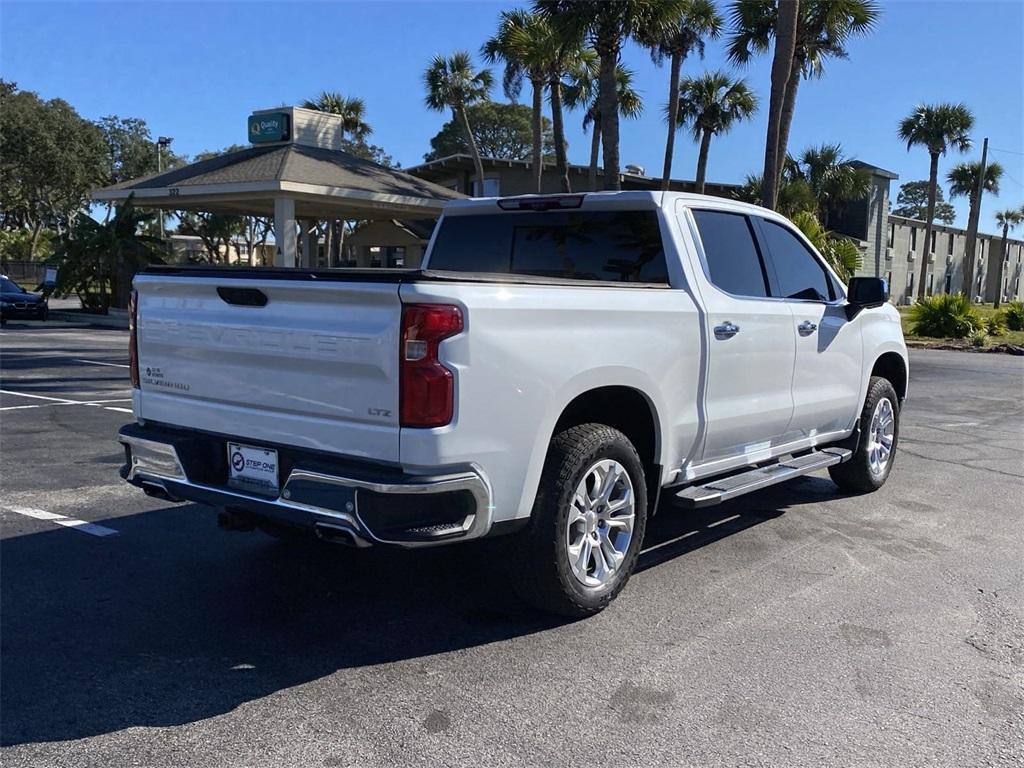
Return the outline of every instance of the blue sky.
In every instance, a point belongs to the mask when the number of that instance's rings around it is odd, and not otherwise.
[[[424,108],[421,73],[433,55],[465,48],[475,52],[494,29],[498,13],[513,2],[152,2],[12,2],[0,1],[0,73],[46,98],[63,97],[91,120],[110,114],[145,118],[154,134],[173,135],[175,152],[191,154],[245,141],[246,116],[253,109],[295,103],[326,89],[363,97],[377,142],[406,167],[419,162],[446,116]],[[999,198],[987,197],[981,228],[994,232],[992,212],[1024,202],[1024,4],[1019,0],[939,2],[896,0],[883,3],[883,16],[874,34],[849,44],[850,60],[829,62],[823,79],[802,84],[789,150],[824,142],[841,142],[847,155],[893,170],[905,181],[927,177],[928,157],[921,148],[908,152],[895,136],[897,122],[919,102],[964,101],[976,115],[976,148],[963,156],[951,155],[940,162],[943,175],[955,161],[980,157],[981,137],[990,137],[991,157],[1006,168]],[[642,49],[628,47],[623,62],[634,70],[647,106],[643,118],[622,125],[622,162],[641,164],[652,174],[660,173],[665,134],[661,111],[667,95],[667,70],[656,68]],[[712,142],[708,180],[736,182],[760,167],[766,120],[763,108],[755,120]],[[693,178],[697,150],[684,132],[677,140],[674,175]],[[590,144],[580,128],[580,115],[568,115],[570,161],[586,163]],[[740,72],[766,105],[770,62],[764,57]],[[722,41],[710,44],[705,58],[686,61],[684,73],[726,67]],[[966,202],[957,201],[958,224],[966,223]]]

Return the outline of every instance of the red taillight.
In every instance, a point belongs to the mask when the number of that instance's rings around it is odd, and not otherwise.
[[[137,331],[138,321],[138,300],[137,291],[132,290],[130,295],[129,304],[129,329],[130,333],[129,342],[129,357],[130,377],[132,388],[140,388],[140,377],[139,372]]]
[[[439,342],[463,331],[462,311],[456,306],[436,304],[412,304],[403,306],[400,357],[400,426],[426,428],[444,426],[452,420],[454,408],[454,379],[452,371],[441,364],[438,358]]]

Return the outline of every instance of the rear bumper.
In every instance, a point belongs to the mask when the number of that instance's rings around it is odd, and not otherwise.
[[[359,547],[381,544],[409,547],[427,546],[478,538],[490,531],[492,503],[489,486],[481,475],[471,470],[429,475],[409,475],[397,468],[372,465],[281,447],[280,472],[285,479],[276,498],[247,492],[227,485],[226,442],[237,438],[157,426],[130,424],[120,430],[119,439],[126,451],[126,462],[121,471],[122,478],[152,495],[174,501],[190,501],[243,511],[249,515],[314,532],[325,538],[344,538]]]

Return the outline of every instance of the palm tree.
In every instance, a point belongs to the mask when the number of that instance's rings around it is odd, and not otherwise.
[[[323,91],[314,99],[307,99],[301,104],[303,108],[341,116],[343,138],[346,133],[356,142],[362,142],[372,133],[372,129],[365,119],[365,102],[357,97],[346,97],[335,91]],[[324,248],[330,266],[337,264],[340,258],[344,229],[342,222],[336,218],[323,222]]]
[[[729,58],[735,63],[746,64],[754,55],[768,51],[772,37],[777,37],[776,54],[783,56],[789,45],[788,34],[794,33],[792,60],[787,72],[783,61],[772,62],[773,100],[770,104],[768,139],[766,143],[765,178],[769,176],[769,166],[774,167],[774,184],[777,189],[783,166],[801,77],[808,79],[823,76],[824,62],[829,58],[849,58],[845,45],[851,37],[869,34],[880,15],[879,4],[873,0],[799,0],[799,5],[781,0],[734,0],[730,14],[731,24],[734,31],[729,43]],[[772,131],[773,119],[778,121],[777,137]],[[766,204],[774,197],[773,193],[765,195]],[[787,17],[786,24],[780,17],[780,8]],[[787,77],[783,88],[781,78],[784,73]]]
[[[307,99],[302,104],[303,108],[310,109],[341,116],[343,131],[357,141],[362,140],[372,133],[372,129],[365,120],[365,104],[362,99],[355,97],[346,97],[337,92],[322,91],[315,99]]]
[[[808,212],[814,214],[817,210],[817,201],[806,181],[799,179],[789,179],[784,174],[778,190],[775,210],[792,219],[797,212]],[[734,197],[739,200],[763,206],[763,201],[761,197],[764,188],[762,175],[748,175],[743,185],[734,192]]]
[[[468,51],[459,51],[448,57],[437,55],[424,73],[424,80],[427,91],[425,102],[427,107],[438,112],[450,108],[454,118],[461,124],[474,161],[479,193],[483,195],[484,183],[484,172],[479,152],[466,111],[466,107],[487,99],[493,80],[491,73],[488,69],[475,70]]]
[[[708,155],[711,139],[714,135],[727,133],[735,123],[749,118],[757,111],[758,99],[743,80],[733,80],[723,71],[714,71],[696,78],[686,77],[679,83],[679,114],[677,124],[681,126],[690,125],[694,140],[700,144],[696,173],[696,192],[702,194],[704,190]]]
[[[498,32],[481,47],[482,56],[491,64],[504,60],[503,89],[507,97],[514,102],[519,98],[524,78],[529,79],[532,89],[532,167],[537,192],[541,191],[543,166],[542,151],[542,116],[543,94],[547,81],[547,71],[550,60],[555,56],[559,41],[547,19],[538,14],[518,9],[501,13]]]
[[[650,50],[652,59],[658,67],[668,58],[670,65],[670,83],[667,116],[668,127],[661,190],[668,190],[671,176],[675,136],[679,113],[679,83],[682,65],[689,54],[695,50],[703,60],[706,38],[713,39],[718,37],[723,25],[723,20],[710,0],[689,0],[679,9],[680,16],[671,27],[660,34],[655,29],[653,37],[642,37],[642,41]]]
[[[961,104],[940,103],[933,105],[918,105],[912,113],[901,121],[898,131],[899,137],[907,142],[908,151],[916,145],[926,146],[930,156],[929,188],[921,274],[918,289],[918,299],[925,299],[928,268],[928,255],[930,247],[936,197],[939,158],[951,146],[962,153],[972,146],[969,134],[974,122],[973,115],[967,107]]]
[[[582,39],[570,40],[562,38],[557,55],[551,60],[548,71],[548,84],[552,115],[552,127],[555,146],[555,160],[563,192],[571,192],[571,187],[568,173],[567,146],[565,138],[564,118],[565,92],[582,74],[594,71],[597,66],[597,54],[591,49],[582,47]]]
[[[997,265],[996,284],[994,304],[994,308],[999,309],[1002,293],[1002,286],[1003,264],[1007,257],[1008,239],[1009,231],[1024,220],[1024,206],[1018,209],[1009,209],[997,212],[995,216],[997,223],[1003,228],[1002,235],[1002,253]]]
[[[622,48],[626,40],[636,37],[653,37],[667,30],[680,15],[680,10],[688,0],[534,0],[534,9],[545,15],[566,39],[586,38],[599,57],[598,97],[604,160],[604,188],[612,190],[620,190],[619,119],[617,69]]]
[[[581,66],[573,75],[572,81],[565,89],[565,104],[571,109],[584,108],[583,130],[592,129],[588,178],[590,191],[597,191],[597,177],[602,139],[601,126],[602,124],[598,91],[598,74],[596,62],[592,59],[590,65]],[[632,87],[634,73],[621,65],[616,68],[616,98],[620,117],[628,119],[636,119],[642,114],[643,106],[641,95]]]
[[[823,144],[819,147],[808,148],[797,158],[788,158],[784,174],[792,179],[801,179],[807,182],[817,202],[817,215],[823,226],[828,228],[830,213],[848,202],[865,198],[870,190],[870,178],[867,172],[851,164],[850,160],[844,157],[840,145]]]
[[[981,195],[986,191],[998,196],[999,190],[999,180],[1004,172],[998,161],[986,164],[982,189],[979,193],[978,184],[981,171],[981,161],[956,164],[947,174],[947,181],[950,186],[949,191],[950,199],[961,196],[969,198],[969,228],[968,237],[969,245],[971,240],[972,222],[977,222],[977,216],[980,211]],[[973,248],[968,248],[965,252],[962,292],[968,296],[973,295],[972,288],[975,265]],[[973,227],[976,231],[976,223]]]

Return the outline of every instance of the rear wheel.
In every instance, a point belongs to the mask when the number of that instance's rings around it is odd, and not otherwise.
[[[561,432],[551,441],[530,523],[523,535],[527,559],[526,570],[517,581],[526,599],[545,610],[573,617],[582,617],[599,612],[615,598],[627,582],[637,560],[646,525],[647,503],[644,468],[634,447],[622,432],[601,424],[583,424]]]
[[[844,491],[861,493],[875,491],[884,484],[892,468],[899,435],[899,401],[891,382],[881,377],[871,377],[866,398],[860,418],[860,437],[857,448],[849,461],[829,468],[830,477]]]

